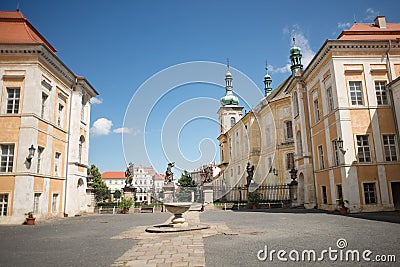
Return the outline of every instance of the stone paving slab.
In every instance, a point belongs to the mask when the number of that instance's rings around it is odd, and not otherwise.
[[[140,241],[137,244],[127,251],[111,265],[114,267],[121,266],[155,266],[159,267],[164,266],[194,266],[198,267],[205,266],[205,255],[203,238],[217,234],[231,232],[225,223],[212,223],[208,229],[201,230],[197,231],[172,233],[149,233],[145,231],[147,227],[144,226],[136,227],[117,236],[112,239],[135,239]],[[190,225],[200,224],[199,212],[195,211],[190,211],[183,214]]]

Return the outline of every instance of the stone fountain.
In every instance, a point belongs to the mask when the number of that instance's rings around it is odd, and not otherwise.
[[[189,210],[192,204],[191,202],[179,202],[174,199],[174,191],[175,189],[173,181],[173,174],[171,170],[174,165],[174,162],[168,164],[166,175],[163,188],[164,194],[164,206],[166,210],[174,215],[170,222],[160,225],[155,225],[146,229],[146,232],[157,233],[179,232],[184,231],[189,231],[205,229],[209,228],[209,225],[203,224],[191,224],[184,218],[183,214]]]

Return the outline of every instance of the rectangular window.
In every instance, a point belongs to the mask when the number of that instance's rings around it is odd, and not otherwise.
[[[320,115],[319,106],[318,99],[315,99],[314,102],[314,108],[315,122],[319,122],[320,120]]]
[[[336,186],[337,192],[337,199],[343,199],[343,195],[342,186],[343,185],[339,184]]]
[[[330,86],[327,90],[327,96],[328,104],[329,112],[332,112],[334,109],[334,104],[332,92],[332,88]]]
[[[56,151],[55,155],[54,170],[56,175],[59,175],[59,171],[61,158],[61,153],[57,152]]]
[[[364,189],[364,193],[365,203],[368,204],[375,204],[377,203],[376,196],[376,190],[375,183],[364,183],[363,185]]]
[[[292,139],[293,137],[292,121],[286,121],[285,124],[286,128],[285,126],[286,130],[286,138],[288,139]]]
[[[58,211],[58,199],[59,195],[60,194],[56,193],[52,195],[52,213],[57,213]]]
[[[323,204],[327,204],[328,200],[327,202],[327,191],[326,186],[322,186],[322,196]]]
[[[61,104],[58,105],[57,121],[57,125],[60,127],[62,127],[63,123],[63,114],[64,106]]]
[[[8,194],[0,194],[0,216],[7,216],[8,214]]]
[[[240,164],[237,169],[237,172],[239,176],[240,174]]]
[[[13,170],[14,151],[14,145],[1,145],[1,155],[0,172],[12,172]]]
[[[38,214],[39,212],[40,203],[40,199],[41,193],[35,193],[34,196],[34,202],[33,209],[33,213]]]
[[[324,159],[323,148],[321,144],[319,147],[318,145],[318,152],[319,160],[319,164],[320,170],[324,169]]]
[[[42,92],[41,108],[41,118],[44,119],[44,117],[46,110],[46,104],[48,96],[47,94],[43,93]]]
[[[230,171],[230,176],[233,177],[233,168],[231,168]]]
[[[332,146],[334,154],[334,166],[339,166],[340,163],[339,158],[339,149],[338,145],[337,140],[333,140],[332,142]]]
[[[365,162],[371,162],[371,156],[368,138],[368,135],[358,135],[360,136],[356,136],[357,140],[358,156],[358,160],[360,163]]]
[[[294,154],[292,153],[288,153],[287,155],[286,166],[288,170],[293,169],[294,169],[295,165],[294,167]]]
[[[397,161],[397,157],[395,141],[395,135],[383,135],[384,149],[385,153],[385,157],[386,161]]]
[[[349,84],[350,91],[351,103],[353,105],[363,105],[362,90],[362,85],[360,81],[350,81]]]
[[[43,154],[44,148],[39,146],[38,148],[37,163],[37,173],[41,173],[41,166]]]
[[[20,88],[7,88],[7,114],[18,114],[19,112],[20,94]]]
[[[386,81],[375,81],[375,89],[377,101],[378,105],[387,105],[388,103],[388,101],[386,89]]]

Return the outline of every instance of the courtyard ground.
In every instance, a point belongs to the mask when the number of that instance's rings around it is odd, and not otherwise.
[[[289,258],[290,251],[297,250],[300,254],[305,250],[315,250],[317,259],[323,250],[337,250],[346,253],[347,250],[357,250],[361,253],[367,249],[373,253],[368,257],[374,260],[376,255],[395,255],[397,262],[378,263],[361,261],[357,262],[346,262],[338,258],[335,262],[329,260],[328,254],[324,254],[324,265],[355,266],[397,266],[400,259],[400,212],[377,213],[343,216],[317,211],[272,209],[264,211],[225,211],[189,212],[186,216],[191,223],[207,223],[212,227],[207,230],[170,234],[151,234],[144,231],[147,226],[163,223],[170,218],[170,214],[166,213],[115,215],[93,215],[40,222],[34,226],[0,226],[0,266],[86,266],[266,266],[310,266],[321,264],[321,262],[294,262],[290,259],[286,262],[279,261],[276,252],[272,261],[268,256],[263,262],[256,256],[265,257],[265,250],[284,250],[288,253],[282,258]],[[344,239],[348,245],[342,249],[338,248],[337,239]]]

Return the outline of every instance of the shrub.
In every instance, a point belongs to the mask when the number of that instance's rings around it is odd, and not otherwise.
[[[123,199],[119,204],[119,208],[122,210],[126,210],[130,208],[133,204],[133,200],[130,198],[126,199]]]

